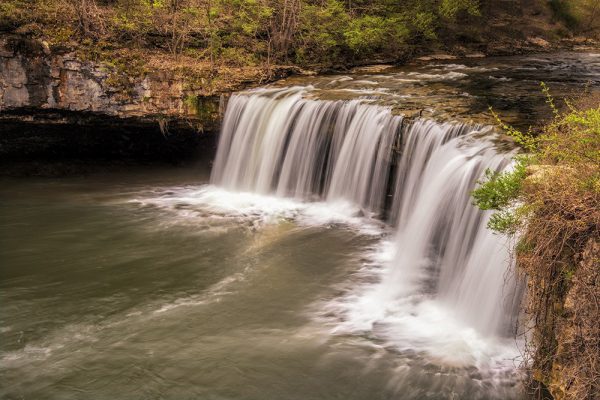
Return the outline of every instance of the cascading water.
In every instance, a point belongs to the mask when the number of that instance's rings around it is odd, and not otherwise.
[[[417,121],[406,133],[404,156],[398,169],[393,207],[398,223],[394,267],[382,280],[383,304],[389,304],[398,298],[420,290],[426,294],[432,294],[481,332],[492,334],[508,329],[503,300],[504,290],[512,291],[512,283],[504,279],[508,257],[503,240],[486,230],[487,216],[472,205],[470,193],[486,169],[501,170],[508,166],[505,155],[498,155],[491,144],[473,138],[479,134],[485,133],[490,128],[436,123],[431,121]]]
[[[231,189],[266,194],[272,193],[301,199],[324,198],[330,201],[341,200],[354,202],[368,212],[380,213],[385,201],[388,176],[392,161],[392,145],[402,121],[401,117],[392,115],[387,108],[368,105],[357,100],[328,102],[303,99],[306,88],[296,87],[288,89],[260,90],[251,95],[237,95],[232,97],[228,106],[211,181],[215,184]]]
[[[353,203],[363,211],[358,214],[385,218],[396,230],[392,243],[392,257],[380,268],[378,282],[369,284],[325,306],[328,313],[336,313],[341,321],[336,331],[367,332],[392,343],[396,348],[421,352],[453,365],[485,367],[500,361],[479,357],[492,351],[479,345],[484,338],[510,338],[514,309],[512,305],[517,297],[516,284],[507,272],[508,254],[504,239],[489,232],[485,227],[489,216],[472,205],[470,193],[486,169],[501,170],[508,166],[508,157],[498,153],[488,138],[492,135],[490,127],[419,120],[406,124],[387,107],[371,104],[368,100],[324,101],[311,99],[307,94],[312,88],[294,87],[279,89],[262,89],[233,96],[228,105],[211,182],[231,190],[261,193],[304,200],[319,200],[331,205],[341,202]]]
[[[520,289],[511,276],[504,239],[485,228],[489,215],[474,208],[468,195],[485,169],[510,169],[508,145],[489,127],[439,121],[461,116],[491,121],[482,111],[489,105],[501,110],[508,122],[519,127],[552,116],[537,82],[551,82],[553,90],[567,95],[600,86],[600,54],[562,53],[529,56],[422,62],[400,67],[371,66],[354,70],[350,74],[286,78],[288,87],[268,87],[231,96],[226,113],[216,162],[211,169],[209,148],[190,168],[114,168],[87,179],[68,177],[36,179],[5,177],[0,192],[0,250],[2,257],[0,288],[0,399],[22,399],[110,398],[334,400],[525,400],[518,367],[520,338],[512,329]],[[423,116],[417,119],[394,116],[392,108]]]

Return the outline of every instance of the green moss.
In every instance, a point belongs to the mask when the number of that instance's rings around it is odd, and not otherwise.
[[[195,114],[199,114],[199,104],[200,102],[198,96],[194,95],[186,95],[186,96],[183,101],[183,102],[187,108],[188,112]]]
[[[204,97],[193,94],[187,94],[183,101],[189,113],[195,115],[199,120],[204,121],[208,121],[216,118],[218,114],[219,110],[219,104],[214,98],[208,97]]]

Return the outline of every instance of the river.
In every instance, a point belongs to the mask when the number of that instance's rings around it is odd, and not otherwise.
[[[0,397],[10,399],[355,399],[527,399],[519,381],[521,332],[518,328],[518,306],[522,285],[511,267],[507,239],[490,233],[485,227],[489,215],[474,209],[469,194],[486,169],[508,169],[515,148],[490,123],[488,104],[519,127],[551,115],[538,85],[543,79],[557,96],[573,95],[600,87],[600,53],[563,53],[546,55],[428,62],[404,67],[371,66],[342,75],[291,78],[267,87],[236,94],[228,102],[217,153],[187,168],[131,167],[82,176],[0,179]]]

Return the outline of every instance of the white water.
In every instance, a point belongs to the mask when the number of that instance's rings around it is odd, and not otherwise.
[[[295,202],[316,201],[334,211],[337,204],[354,204],[360,211],[354,216],[381,217],[395,227],[395,234],[366,268],[365,274],[377,277],[376,283],[353,283],[343,296],[320,306],[326,315],[335,315],[333,333],[360,333],[379,338],[399,349],[422,353],[444,365],[474,366],[493,375],[513,369],[513,358],[516,354],[512,330],[517,289],[507,267],[509,259],[505,239],[489,232],[485,226],[489,216],[472,205],[470,193],[487,168],[498,170],[508,167],[508,156],[497,153],[490,139],[492,131],[484,127],[419,120],[407,125],[388,108],[359,101],[317,101],[306,97],[309,86],[279,89],[262,89],[233,96],[228,105],[211,183],[235,192],[250,192],[282,198],[294,198]]]
[[[402,121],[402,117],[392,116],[389,109],[365,104],[357,100],[346,102],[327,102],[303,99],[306,88],[295,87],[290,89],[258,90],[251,95],[236,95],[231,98],[227,110],[211,182],[231,190],[253,192],[307,200],[311,199],[344,200],[350,201],[363,208],[365,212],[378,213],[382,211],[386,195],[385,191],[391,162],[393,140]]]
[[[512,292],[511,282],[505,282],[506,265],[509,265],[505,243],[501,237],[494,235],[486,228],[487,216],[472,205],[470,193],[486,169],[501,170],[508,164],[505,156],[497,154],[491,143],[473,138],[489,129],[462,125],[440,124],[430,121],[418,121],[406,131],[402,158],[398,169],[392,213],[398,226],[393,267],[385,276],[377,293],[381,302],[387,305],[412,293],[419,292],[436,298],[472,327],[485,334],[503,333],[510,328],[504,305],[504,291]]]

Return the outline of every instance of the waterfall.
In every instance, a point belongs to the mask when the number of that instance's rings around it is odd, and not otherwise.
[[[398,305],[426,299],[444,307],[453,318],[485,335],[509,335],[512,310],[510,305],[515,285],[507,274],[508,254],[503,238],[489,232],[485,227],[489,216],[471,204],[470,194],[486,169],[501,170],[508,166],[508,157],[498,153],[489,138],[492,134],[490,127],[420,120],[406,123],[401,116],[393,115],[390,108],[374,104],[367,100],[325,101],[309,98],[310,86],[271,89],[260,89],[232,96],[227,107],[211,183],[232,190],[332,203],[339,201],[351,202],[361,209],[364,216],[382,218],[394,227],[394,256],[381,275],[380,282],[366,292],[354,310],[370,329],[394,313]]]
[[[464,125],[440,124],[430,121],[417,121],[406,133],[406,141],[394,188],[395,194],[392,209],[397,222],[394,267],[390,269],[381,281],[382,304],[388,304],[416,292],[433,297],[455,312],[457,317],[486,334],[510,332],[510,307],[508,303],[513,285],[506,275],[506,266],[510,264],[505,241],[499,236],[492,234],[486,226],[489,215],[473,206],[470,194],[486,169],[504,170],[509,162],[504,155],[498,155],[492,144],[475,137],[490,135],[490,128]]]
[[[261,89],[250,94],[233,95],[227,108],[211,182],[230,189],[298,198],[304,200],[319,199],[351,201],[364,209],[366,213],[377,214],[383,210],[388,180],[392,162],[393,143],[402,121],[401,117],[392,115],[388,108],[369,105],[359,101],[319,101],[302,98],[307,88],[301,87],[284,89]]]

